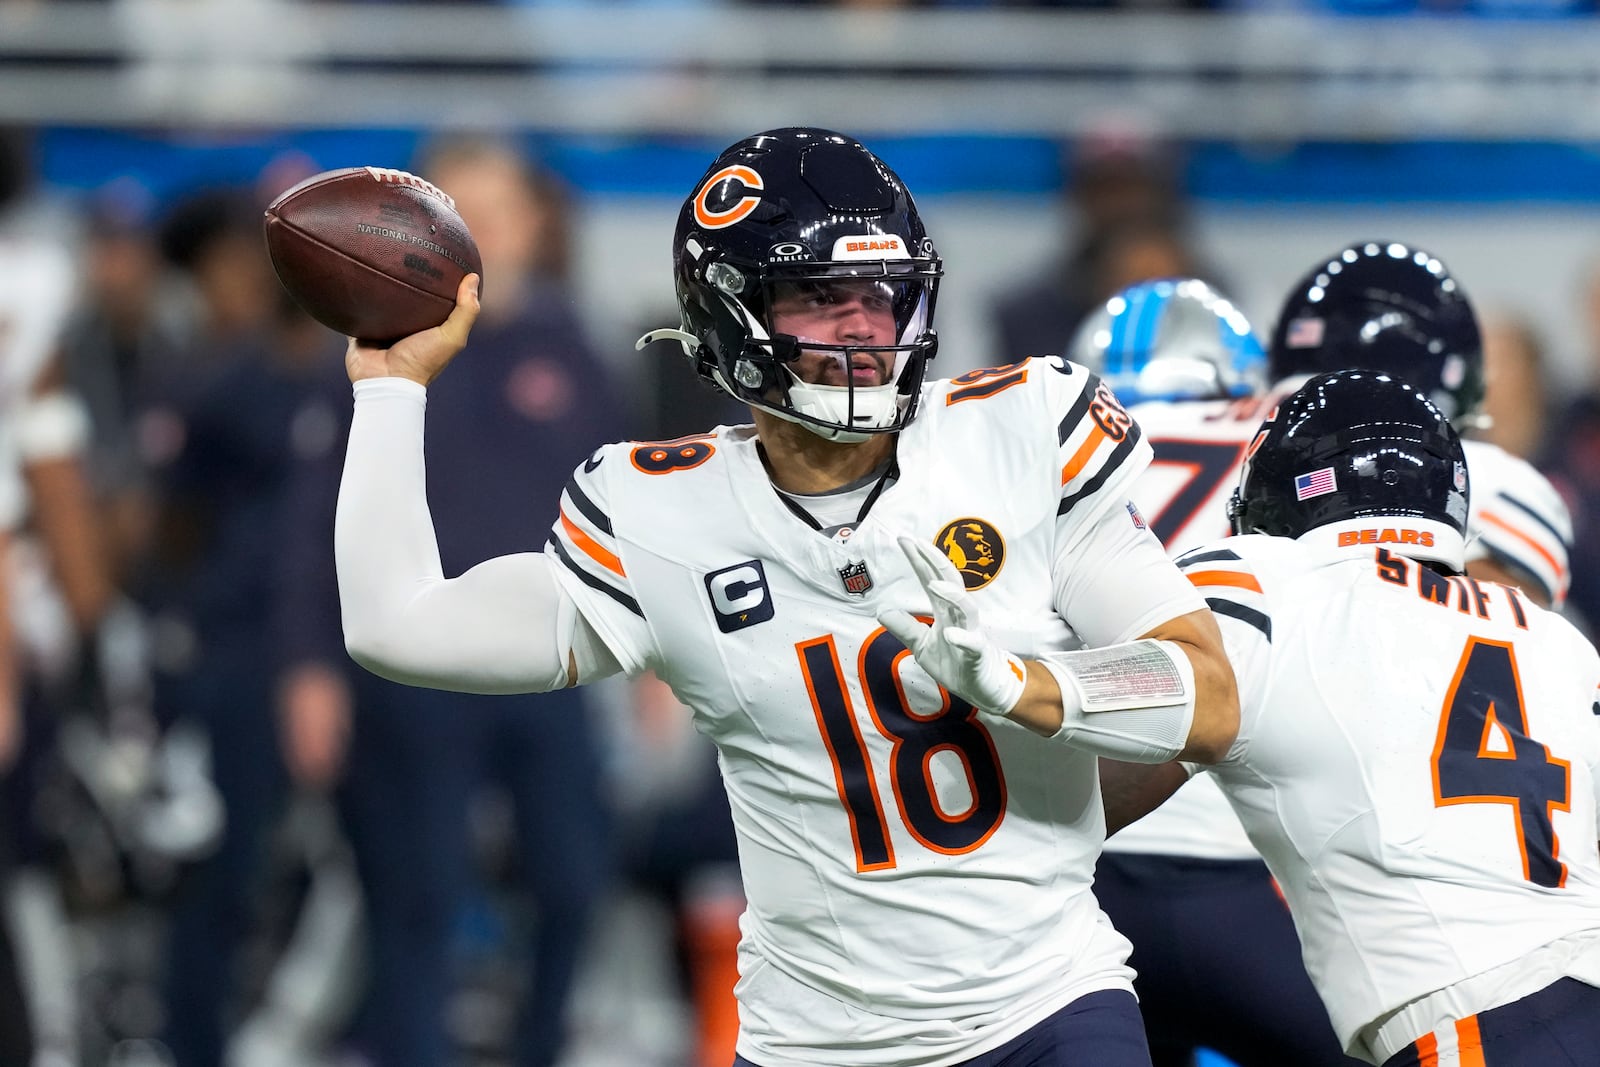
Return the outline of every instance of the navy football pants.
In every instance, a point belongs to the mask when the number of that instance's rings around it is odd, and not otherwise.
[[[1305,971],[1292,922],[1264,864],[1258,861],[1220,861],[1106,852],[1098,863],[1094,892],[1115,927],[1134,944],[1129,962],[1138,974],[1135,982],[1155,1067],[1188,1067],[1197,1048],[1211,1048],[1244,1067],[1352,1067],[1359,1062],[1344,1056],[1324,1008]]]
[[[1136,998],[1122,990],[1102,990],[1082,996],[1020,1035],[992,1051],[963,1062],[959,1067],[1149,1067],[1150,1060]],[[735,1057],[734,1067],[758,1067],[742,1057]]]
[[[1570,978],[1560,980],[1529,996],[1456,1022],[1454,1026],[1428,1034],[1385,1062],[1384,1067],[1591,1067],[1600,1062],[1600,989]]]

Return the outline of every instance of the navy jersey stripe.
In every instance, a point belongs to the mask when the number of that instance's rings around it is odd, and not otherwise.
[[[608,536],[614,535],[608,516],[581,491],[575,477],[568,480],[565,490],[578,510],[598,529]]]
[[[1548,530],[1558,543],[1571,549],[1568,540],[1560,531],[1541,514],[1537,510],[1505,492],[1500,490],[1497,496],[1522,512]]]
[[[575,562],[559,539],[553,539],[548,543],[553,545],[557,554],[564,564],[585,584],[604,593],[626,608],[644,619],[644,613],[636,601],[632,598],[586,570]]]
[[[1058,425],[1058,445],[1063,446],[1085,416],[1098,387],[1100,379],[1091,372],[1083,389]]]
[[[1241,557],[1233,551],[1225,549],[1220,549],[1196,553],[1190,552],[1176,558],[1176,563],[1181,568],[1204,562],[1225,561],[1241,561]]]
[[[1272,625],[1270,616],[1263,612],[1236,602],[1218,597],[1208,597],[1205,602],[1211,610],[1218,614],[1225,615],[1250,625],[1262,632],[1270,643],[1272,637]]]
[[[1077,502],[1099,490],[1126,459],[1141,438],[1142,432],[1136,423],[1131,425],[1124,439],[1113,451],[1099,471],[1080,488],[1070,495],[1062,498],[1057,511],[1058,516],[1065,516]]]

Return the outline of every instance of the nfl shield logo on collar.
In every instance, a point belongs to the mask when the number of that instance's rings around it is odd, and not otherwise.
[[[852,596],[863,596],[872,586],[872,580],[866,566],[865,560],[849,562],[838,570],[845,591]]]

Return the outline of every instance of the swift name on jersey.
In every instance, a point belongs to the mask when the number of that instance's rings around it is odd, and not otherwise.
[[[1402,555],[1377,537],[1371,547],[1321,548],[1255,535],[1228,539],[1179,558],[1179,565],[1203,588],[1220,624],[1241,691],[1241,736],[1226,760],[1211,770],[1280,884],[1293,913],[1308,970],[1348,1051],[1367,1052],[1371,1027],[1406,1005],[1418,1005],[1419,1034],[1433,1027],[1431,1012],[1484,1010],[1476,980],[1492,974],[1497,991],[1531,992],[1568,973],[1539,953],[1566,938],[1600,937],[1600,855],[1595,840],[1600,738],[1590,710],[1600,678],[1600,655],[1564,618],[1536,607],[1514,588],[1439,572]]]

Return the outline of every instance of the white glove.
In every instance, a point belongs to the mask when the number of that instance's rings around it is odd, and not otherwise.
[[[998,646],[979,626],[979,611],[952,562],[932,545],[902,535],[897,540],[932,603],[933,623],[930,627],[905,610],[885,609],[877,620],[910,650],[919,666],[940,685],[982,711],[1005,716],[1023,695],[1026,671],[1021,659]]]

